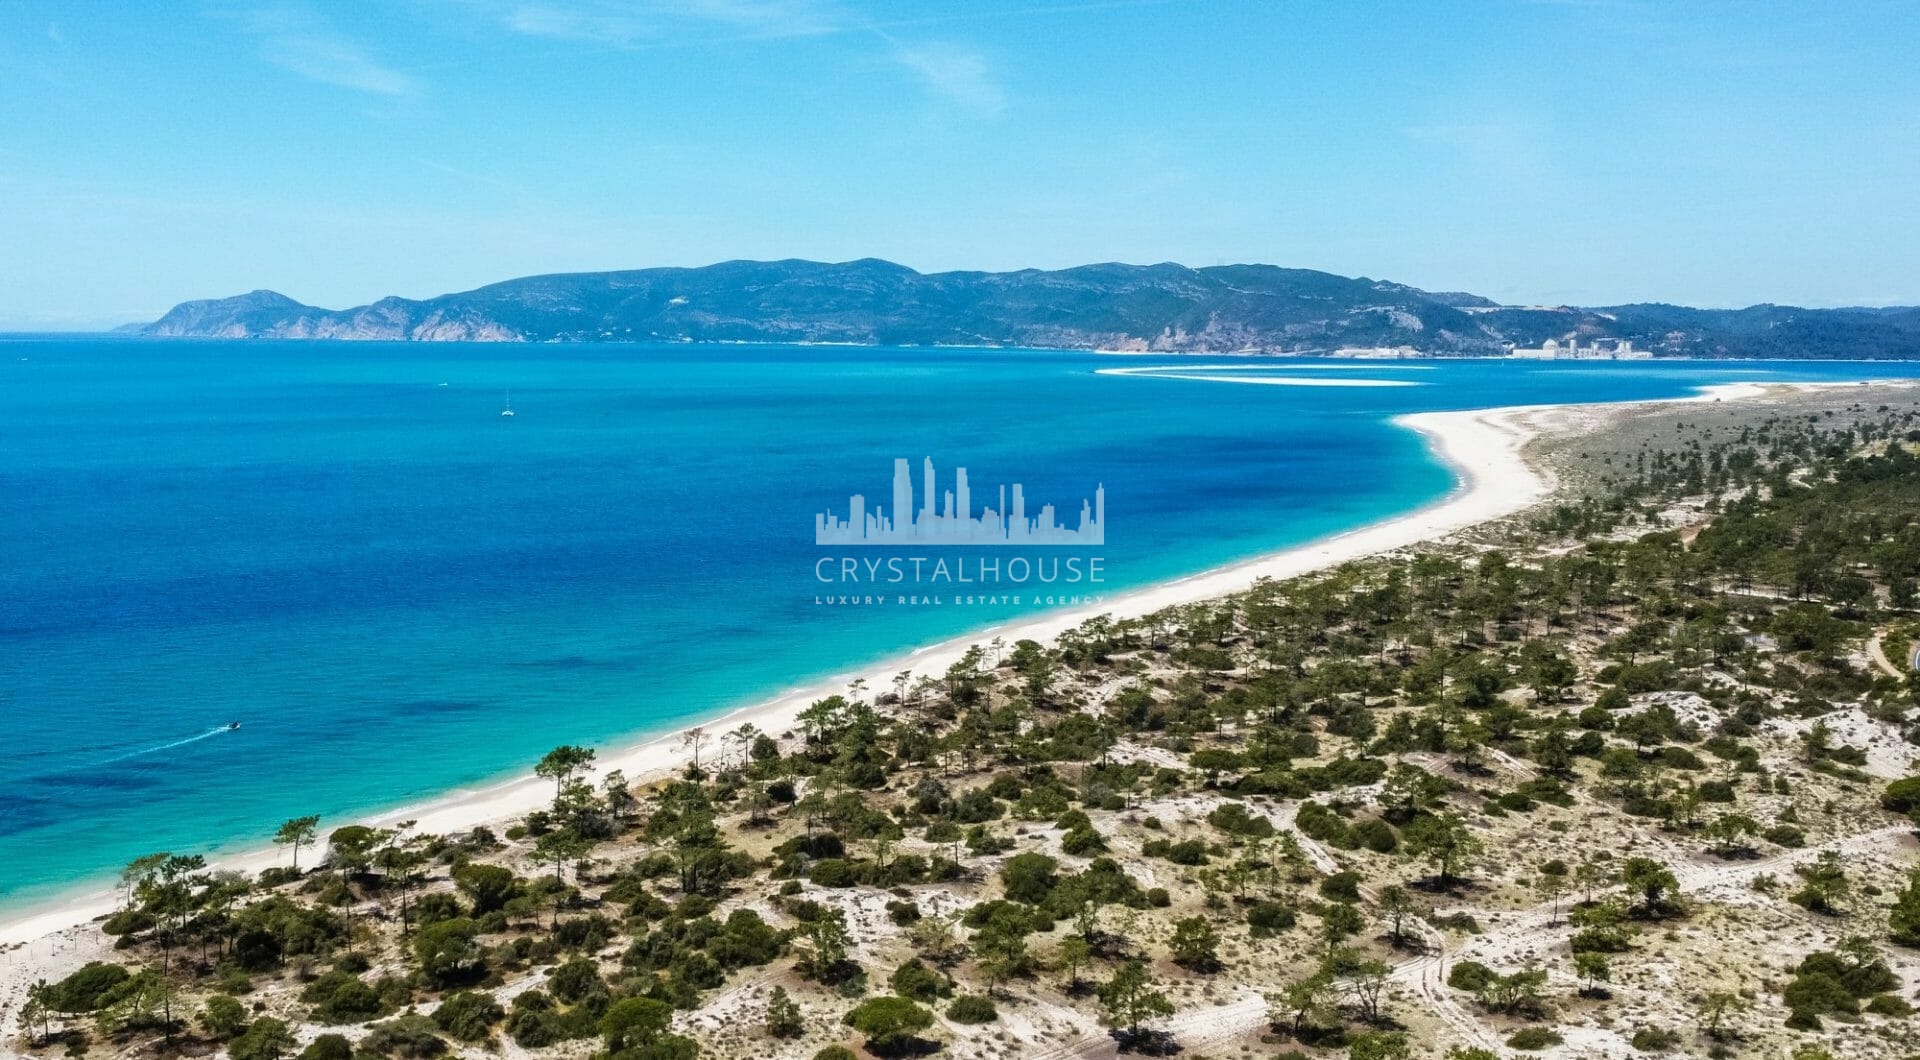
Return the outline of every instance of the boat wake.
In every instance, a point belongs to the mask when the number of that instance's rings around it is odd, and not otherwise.
[[[235,724],[217,726],[191,736],[128,752],[103,760],[100,764],[105,765],[154,754],[191,744],[237,730],[239,725]]]

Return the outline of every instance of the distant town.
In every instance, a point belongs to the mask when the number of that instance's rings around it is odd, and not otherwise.
[[[1564,340],[1547,339],[1538,347],[1510,347],[1506,355],[1516,359],[1543,360],[1653,360],[1653,354],[1646,350],[1636,350],[1630,340],[1598,339],[1582,347],[1576,337]],[[1347,347],[1336,350],[1333,356],[1362,359],[1396,359],[1429,357],[1437,355],[1408,345],[1399,346]]]

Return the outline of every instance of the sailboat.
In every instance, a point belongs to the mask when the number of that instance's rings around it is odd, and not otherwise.
[[[515,414],[511,406],[511,392],[508,388],[506,395],[506,401],[505,406],[500,414],[503,417],[513,417]]]

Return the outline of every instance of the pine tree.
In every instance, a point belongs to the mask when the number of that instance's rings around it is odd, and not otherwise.
[[[782,986],[774,986],[767,1005],[766,1028],[769,1035],[778,1038],[792,1038],[801,1036],[805,1029],[802,1011]]]
[[[1891,941],[1904,946],[1920,948],[1920,870],[1910,873],[1907,885],[1898,895],[1894,906],[1889,916],[1889,937]]]
[[[1107,1011],[1109,1023],[1128,1037],[1137,1037],[1140,1026],[1148,1019],[1171,1014],[1176,1010],[1165,994],[1157,989],[1152,976],[1144,962],[1133,959],[1117,969],[1111,980],[1097,989],[1097,995]]]

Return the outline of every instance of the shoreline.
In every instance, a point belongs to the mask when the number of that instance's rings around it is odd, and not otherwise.
[[[1420,433],[1430,452],[1452,471],[1457,482],[1445,496],[1415,509],[1325,537],[1126,592],[1100,605],[1068,609],[1037,618],[982,627],[767,699],[745,705],[604,751],[594,762],[600,774],[620,769],[638,786],[671,774],[688,761],[680,740],[693,727],[715,735],[749,723],[776,737],[795,727],[798,714],[814,701],[863,679],[870,689],[885,688],[902,669],[917,675],[941,673],[972,646],[992,637],[1047,641],[1097,615],[1132,618],[1245,590],[1258,580],[1289,578],[1433,540],[1523,511],[1551,495],[1558,483],[1553,470],[1525,452],[1534,441],[1557,434],[1587,432],[1632,409],[1673,404],[1756,399],[1775,393],[1847,388],[1863,383],[1789,383],[1768,381],[1709,385],[1689,396],[1604,403],[1503,406],[1489,409],[1410,413],[1391,418],[1391,424]],[[0,1021],[26,964],[50,979],[56,969],[34,964],[35,951],[67,955],[73,968],[98,951],[75,933],[118,908],[119,892],[80,884],[73,893],[12,912],[0,912]],[[420,832],[448,834],[504,823],[548,804],[552,785],[527,770],[508,779],[340,822],[385,825],[411,820]],[[210,868],[253,873],[284,861],[284,851],[266,847],[210,858]],[[324,842],[309,857],[323,857]]]
[[[1912,357],[1829,357],[1807,358],[1777,357],[1707,357],[1692,355],[1657,355],[1647,358],[1601,358],[1529,359],[1494,353],[1422,353],[1401,357],[1365,357],[1318,351],[1224,350],[1167,350],[948,343],[889,345],[850,341],[707,340],[562,340],[290,338],[275,336],[232,337],[136,334],[116,328],[103,331],[0,331],[0,342],[76,339],[165,342],[256,343],[262,342],[357,343],[383,342],[428,345],[548,346],[553,345],[630,345],[825,348],[972,350],[987,352],[1021,351],[1127,357],[1206,357],[1341,362],[1342,367],[1416,362],[1477,361],[1548,364],[1601,363],[1659,364],[1664,363],[1752,363],[1798,365],[1841,364],[1910,364]],[[1687,399],[1649,399],[1667,401]]]

